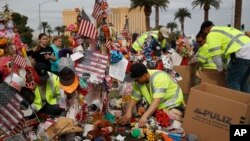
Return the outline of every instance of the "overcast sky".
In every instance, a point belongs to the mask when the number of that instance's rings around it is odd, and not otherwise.
[[[41,5],[41,21],[47,21],[52,28],[56,26],[62,26],[62,11],[65,9],[84,8],[87,14],[90,15],[93,9],[94,1],[96,0],[58,0],[58,2],[51,0],[0,0],[0,7],[2,7],[7,3],[9,4],[9,8],[19,13],[28,17],[28,25],[33,29],[37,31],[38,26],[39,22],[39,3],[45,3]],[[192,34],[192,35],[197,33],[204,18],[204,14],[203,10],[198,7],[192,10],[191,2],[194,0],[169,0],[170,4],[166,11],[161,11],[160,16],[160,24],[165,25],[169,22],[174,21],[174,14],[177,10],[179,8],[187,7],[191,13],[192,19],[185,19],[185,33],[188,35]],[[209,16],[210,20],[214,22],[217,25],[224,25],[231,24],[233,21],[234,8],[233,10],[234,0],[223,0],[221,6],[219,10],[216,10],[212,7],[209,12]],[[242,20],[242,24],[245,24],[245,30],[250,31],[250,16],[248,15],[249,11],[250,4],[250,0],[243,0]],[[108,0],[110,7],[114,7],[127,6],[127,8],[130,4],[130,0]],[[151,16],[151,26],[152,28],[155,24],[154,18],[155,16],[154,10]],[[180,29],[179,21],[176,21]]]

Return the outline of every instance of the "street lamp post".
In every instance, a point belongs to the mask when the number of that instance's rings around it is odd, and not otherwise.
[[[41,24],[41,6],[49,2],[54,2],[52,1],[57,2],[59,1],[57,0],[49,0],[45,1],[41,3],[39,3],[39,28]],[[41,34],[41,30],[40,28],[40,32]]]

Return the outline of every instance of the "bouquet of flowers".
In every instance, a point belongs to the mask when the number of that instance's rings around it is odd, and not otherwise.
[[[191,58],[193,54],[192,48],[189,43],[187,39],[188,38],[182,37],[184,36],[179,36],[179,37],[176,42],[176,46],[177,44],[176,49],[177,53],[178,53],[184,58]]]

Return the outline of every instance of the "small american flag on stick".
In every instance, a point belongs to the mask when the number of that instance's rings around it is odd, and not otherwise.
[[[88,37],[92,39],[96,39],[97,35],[97,30],[93,24],[89,21],[85,20],[82,19],[80,24],[79,27],[78,34],[84,36]]]
[[[93,12],[92,13],[92,17],[98,21],[100,21],[102,17],[102,12],[101,3],[96,2],[94,6]]]
[[[104,45],[106,48],[111,49],[112,45],[112,42],[110,40],[106,40],[106,43]]]
[[[131,40],[131,36],[127,28],[124,28],[121,34],[122,34],[122,35],[127,41]]]
[[[14,61],[15,64],[23,68],[25,68],[27,64],[26,60],[21,56],[19,55],[17,55]]]

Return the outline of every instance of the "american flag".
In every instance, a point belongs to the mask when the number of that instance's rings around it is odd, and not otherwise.
[[[82,19],[80,24],[79,27],[78,34],[81,35],[88,37],[92,39],[96,39],[97,35],[97,30],[93,24],[89,21],[85,20]]]
[[[127,28],[124,28],[122,32],[122,36],[125,38],[129,36],[129,32],[128,32]]]
[[[128,41],[132,40],[132,39],[129,32],[127,28],[124,28],[121,34],[122,34],[123,37]]]
[[[112,42],[110,40],[106,40],[106,43],[104,45],[106,48],[111,49],[112,49]]]
[[[117,47],[112,45],[112,41],[110,40],[106,40],[106,43],[103,45],[106,47],[110,50],[119,50]]]
[[[85,73],[93,74],[93,75],[97,76],[98,82],[100,83],[102,82],[104,77],[105,77],[105,72],[108,62],[108,56],[97,52],[87,51],[84,52],[84,57],[82,61],[76,65],[75,71],[76,69],[76,74],[80,77],[82,77],[82,74]]]
[[[19,55],[17,55],[14,61],[14,63],[23,68],[25,68],[27,64],[26,60],[21,56]]]
[[[21,110],[20,109],[20,104],[19,104],[22,100],[22,98],[18,95],[16,91],[5,83],[1,83],[0,86],[1,91],[0,92],[0,126],[1,128],[7,135],[19,133],[21,131],[22,131],[25,126],[25,119],[23,118],[23,114]]]
[[[100,21],[102,18],[102,4],[97,2],[95,2],[93,12],[92,11],[92,16],[95,20],[96,18],[96,21]]]

